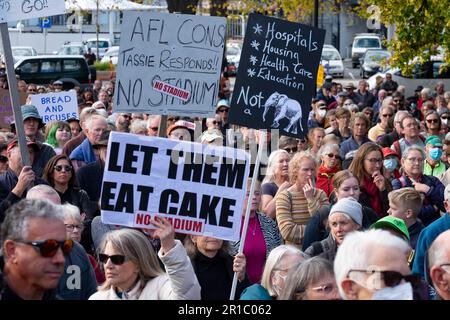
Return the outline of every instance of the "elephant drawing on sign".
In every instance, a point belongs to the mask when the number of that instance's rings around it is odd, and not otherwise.
[[[288,132],[292,130],[292,134],[297,134],[297,122],[299,123],[302,131],[303,131],[302,122],[302,111],[300,103],[298,101],[291,99],[288,96],[275,92],[266,100],[264,107],[263,120],[265,122],[265,117],[270,107],[274,107],[275,109],[274,120],[271,128],[279,128],[279,121],[284,118],[289,119],[289,124],[284,130]]]

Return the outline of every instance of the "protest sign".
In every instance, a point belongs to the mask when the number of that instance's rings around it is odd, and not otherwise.
[[[239,237],[244,199],[249,171],[249,155],[242,150],[196,143],[122,133],[112,132],[108,144],[108,152],[102,185],[101,202],[102,223],[123,225],[131,227],[150,228],[150,218],[160,214],[170,217],[177,233],[200,234],[231,241],[237,241]]]
[[[153,114],[208,117],[214,115],[216,99],[218,95],[226,28],[226,19],[222,17],[215,17],[147,12],[127,12],[124,15],[121,31],[120,49],[117,67],[117,79],[115,91],[115,103],[113,107],[113,112],[141,112]],[[160,81],[173,87],[165,91],[160,89]]]
[[[78,119],[78,106],[76,93],[73,89],[69,91],[45,93],[45,94],[32,95],[31,98],[32,104],[35,105],[38,111],[41,116],[44,123],[52,121],[66,121],[69,119]]]
[[[65,10],[65,0],[0,0],[0,23],[3,23],[11,21],[25,20],[33,18],[45,17],[55,15],[64,14]]]
[[[300,24],[256,14],[251,14],[249,18],[232,99],[229,117],[230,123],[258,129],[279,129],[281,135],[287,135],[295,137],[303,137],[307,131],[307,122],[316,81],[317,71],[320,60],[325,34],[323,30]]]
[[[3,128],[7,128],[9,129],[10,124],[14,121],[14,117],[13,113],[11,100],[10,95],[8,90],[0,88],[0,127]],[[20,99],[20,103],[21,105],[25,104],[27,95],[24,93],[20,93],[19,95]]]

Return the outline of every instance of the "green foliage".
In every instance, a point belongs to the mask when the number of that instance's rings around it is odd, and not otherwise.
[[[115,66],[111,63],[107,62],[103,62],[97,61],[95,63],[95,67],[97,71],[111,71],[115,70]]]
[[[443,54],[446,66],[450,65],[450,56],[449,52],[450,44],[450,0],[360,0],[360,4],[358,10],[358,14],[364,18],[368,18],[367,8],[371,5],[377,6],[379,10],[379,17],[382,24],[389,25],[395,25],[396,30],[394,39],[388,43],[388,47],[393,53],[393,57],[391,61],[391,65],[398,67],[406,74],[410,74],[414,67],[414,64],[429,61],[431,56],[437,54],[436,50],[438,46],[442,47]]]

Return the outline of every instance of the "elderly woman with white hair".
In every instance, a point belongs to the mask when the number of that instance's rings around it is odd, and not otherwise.
[[[408,259],[411,249],[408,243],[402,239],[384,230],[371,230],[363,232],[354,232],[345,238],[338,251],[334,263],[334,271],[337,284],[341,297],[346,300],[413,300],[413,290],[420,290],[421,283],[419,277],[412,274],[408,265]]]
[[[324,258],[333,263],[338,248],[342,243],[346,235],[354,231],[362,228],[362,222],[363,216],[362,211],[362,207],[353,197],[347,197],[339,200],[331,209],[328,218],[328,223],[330,230],[330,232],[327,238],[319,242],[314,242],[310,247],[305,250],[305,254],[311,257],[315,256],[319,256]]]
[[[240,300],[270,300],[278,298],[285,286],[285,281],[288,271],[304,261],[306,258],[303,252],[291,245],[280,245],[271,251],[267,258],[262,277],[261,284],[255,284],[245,289],[240,297]]]
[[[141,135],[147,135],[147,121],[145,120],[135,119],[137,120],[132,121],[130,125],[130,133]]]
[[[268,163],[264,180],[262,182],[262,210],[269,218],[275,219],[276,213],[276,204],[275,199],[278,193],[286,189],[290,186],[289,177],[289,166],[290,156],[288,152],[280,149],[272,152],[268,159]]]
[[[335,144],[327,144],[322,146],[318,153],[320,157],[321,161],[321,165],[319,167],[316,178],[316,188],[323,190],[327,194],[328,198],[334,189],[332,183],[332,178],[337,172],[341,170],[341,161],[339,145]]]

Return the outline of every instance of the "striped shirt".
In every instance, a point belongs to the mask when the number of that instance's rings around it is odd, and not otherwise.
[[[286,244],[291,244],[301,248],[302,243],[306,226],[311,216],[316,213],[318,210],[330,205],[326,193],[322,190],[315,188],[314,196],[310,201],[305,197],[303,191],[295,192],[284,190],[280,192],[276,198],[276,218],[280,232]],[[290,192],[291,197],[288,196]]]

